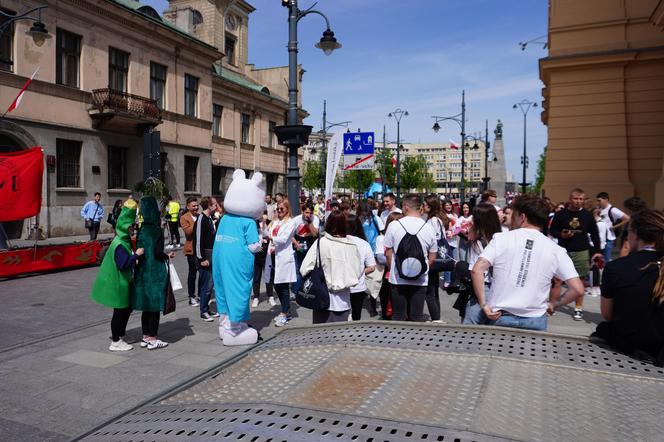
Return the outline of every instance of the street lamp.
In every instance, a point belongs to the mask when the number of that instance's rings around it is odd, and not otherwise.
[[[288,112],[286,125],[276,126],[274,130],[280,144],[288,147],[289,155],[289,162],[287,176],[288,198],[294,215],[299,214],[300,175],[298,165],[298,149],[307,143],[313,126],[298,124],[297,119],[297,113],[298,107],[297,102],[298,84],[297,69],[298,65],[297,60],[298,45],[297,36],[297,25],[300,19],[309,14],[316,14],[322,16],[325,20],[327,25],[322,37],[315,47],[322,49],[326,55],[341,47],[330,28],[329,20],[324,14],[311,8],[302,11],[298,7],[298,0],[282,0],[283,6],[288,8],[289,38],[288,46],[289,60],[289,80],[288,84],[289,96]]]
[[[22,14],[16,15],[7,14],[0,9],[0,18],[4,18],[4,22],[0,26],[0,38],[2,38],[2,34],[15,22],[21,20],[34,20],[32,27],[25,33],[31,36],[35,45],[41,47],[44,43],[46,39],[52,38],[41,19],[41,11],[49,6],[44,5],[34,8]],[[36,11],[38,16],[36,18],[29,15]],[[4,63],[9,64],[13,63],[9,60],[0,60]]]
[[[523,143],[523,155],[521,158],[521,163],[523,167],[522,183],[521,184],[522,189],[522,193],[526,194],[526,188],[527,184],[526,179],[526,172],[528,167],[527,146],[527,114],[531,107],[533,108],[537,107],[537,103],[525,99],[520,102],[513,105],[513,109],[519,108],[523,115],[524,128]]]
[[[461,207],[465,201],[465,146],[466,142],[465,125],[465,89],[462,93],[462,98],[461,113],[449,117],[431,116],[435,121],[432,130],[437,133],[441,128],[439,122],[450,120],[455,121],[461,127],[461,147],[462,151],[461,168],[460,198]]]
[[[324,100],[323,123],[322,130],[318,132],[322,134],[322,141],[321,164],[322,168],[321,179],[321,185],[322,193],[324,194],[326,182],[326,172],[327,146],[327,130],[333,127],[341,126],[346,127],[353,121],[346,121],[338,123],[330,123],[327,121],[326,110],[326,100]]]
[[[400,152],[402,147],[400,143],[400,122],[403,117],[409,115],[408,111],[398,108],[388,114],[388,118],[394,118],[397,123],[397,150],[396,173],[396,197],[397,205],[401,204],[400,203],[400,194],[401,190],[400,181],[400,170],[401,166],[400,159]]]
[[[484,143],[485,141],[480,137],[473,135],[466,135],[466,140],[467,140],[464,147],[468,149],[474,150],[478,150],[479,148],[478,142],[480,143]],[[468,143],[468,139],[474,142],[472,146]],[[473,183],[472,179],[472,175],[470,180],[471,186],[471,188]],[[472,170],[472,161],[471,163],[471,172]]]

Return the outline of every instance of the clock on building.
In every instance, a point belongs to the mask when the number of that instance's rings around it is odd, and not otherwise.
[[[225,23],[227,30],[231,31],[235,31],[237,24],[237,23],[236,19],[234,15],[228,14],[225,18]]]

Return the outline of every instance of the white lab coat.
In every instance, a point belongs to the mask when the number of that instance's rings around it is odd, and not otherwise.
[[[272,258],[270,253],[267,254],[264,272],[264,280],[269,281],[271,269],[274,264],[275,267],[274,284],[285,283],[291,283],[297,280],[296,270],[295,253],[292,245],[292,241],[297,227],[295,222],[292,218],[284,222],[282,221],[275,221],[269,228],[272,238],[268,247],[268,251],[274,247],[275,251],[275,263],[272,263]],[[278,226],[279,230],[276,236],[273,236],[273,231]]]

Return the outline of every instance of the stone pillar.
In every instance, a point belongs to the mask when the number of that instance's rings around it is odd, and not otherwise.
[[[506,161],[502,135],[502,123],[498,119],[498,124],[494,132],[495,136],[492,146],[492,152],[489,156],[489,166],[488,168],[490,180],[489,184],[489,188],[495,190],[497,194],[497,205],[502,207],[506,204],[505,193],[505,189],[507,180]],[[496,161],[492,160],[496,157]]]

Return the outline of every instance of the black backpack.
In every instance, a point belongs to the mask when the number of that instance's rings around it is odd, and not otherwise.
[[[405,229],[406,233],[400,242],[396,250],[395,263],[396,268],[401,278],[407,280],[417,280],[428,271],[428,264],[423,252],[422,246],[417,235],[427,223],[424,223],[416,233],[412,234],[407,231],[399,219],[397,222]]]

